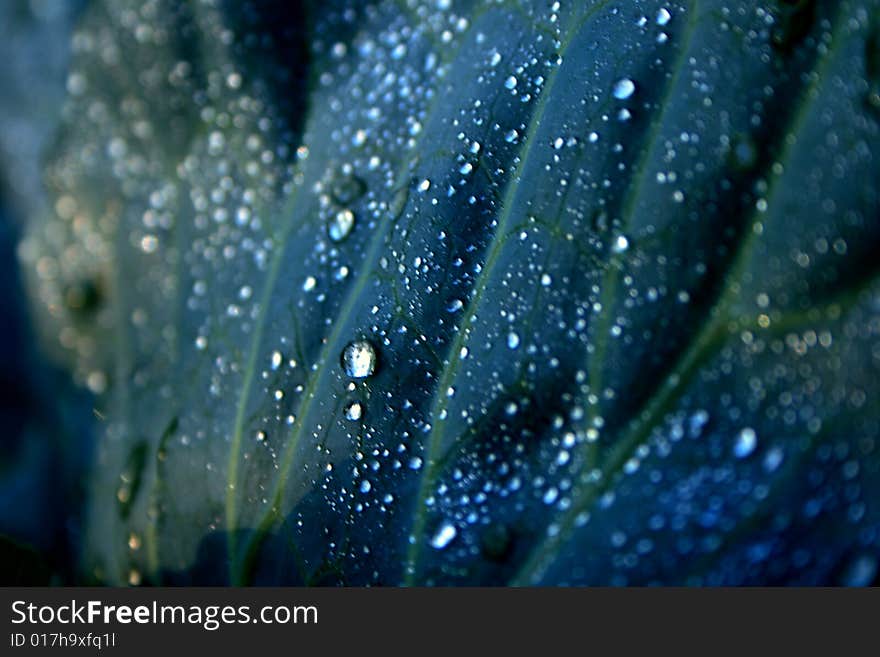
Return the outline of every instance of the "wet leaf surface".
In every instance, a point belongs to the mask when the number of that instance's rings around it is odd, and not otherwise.
[[[93,494],[86,568],[104,581],[368,584],[870,583],[876,577],[880,520],[878,238],[877,3],[873,0],[789,2],[401,2],[360,6],[263,3],[96,2],[75,37],[65,128],[49,170],[56,212],[32,228],[23,250],[47,329],[81,381],[103,397],[107,422]]]

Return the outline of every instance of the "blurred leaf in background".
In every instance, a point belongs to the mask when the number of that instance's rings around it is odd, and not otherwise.
[[[18,0],[0,3],[0,213],[0,276],[5,283],[0,287],[0,466],[0,584],[38,584],[76,581],[86,474],[92,458],[91,396],[75,388],[65,374],[49,366],[38,349],[25,298],[16,253],[17,243],[26,221],[47,211],[49,201],[43,184],[42,163],[44,151],[56,134],[63,98],[73,22],[81,2],[60,0]]]

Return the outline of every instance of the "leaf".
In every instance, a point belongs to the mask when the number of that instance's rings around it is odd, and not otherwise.
[[[878,237],[876,69],[877,2],[749,2],[733,8],[720,2],[422,3],[400,0],[359,7],[317,3],[292,16],[287,4],[95,2],[76,37],[66,126],[50,170],[57,216],[33,227],[24,254],[39,272],[34,289],[79,378],[104,395],[108,422],[94,488],[86,566],[108,582],[427,584],[870,583],[877,574],[878,543]],[[85,282],[100,292],[96,304],[70,303],[64,289]]]

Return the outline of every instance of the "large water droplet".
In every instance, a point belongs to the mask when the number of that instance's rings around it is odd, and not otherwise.
[[[341,364],[347,376],[358,379],[369,377],[374,373],[377,361],[377,357],[376,352],[372,344],[364,340],[350,342],[344,349],[341,356]]]
[[[754,452],[757,445],[757,436],[755,430],[749,427],[745,427],[737,435],[734,443],[733,452],[735,457],[742,459],[747,457]]]
[[[352,401],[345,407],[344,412],[345,418],[350,421],[357,421],[361,419],[363,411],[363,408],[361,403],[357,401]]]
[[[613,96],[619,100],[625,100],[630,98],[635,93],[636,87],[634,82],[628,78],[622,78],[616,82],[613,88]]]
[[[348,209],[341,209],[332,216],[328,226],[328,234],[331,240],[335,242],[340,242],[348,236],[354,227],[355,219],[354,213]]]
[[[462,309],[464,304],[460,299],[452,299],[447,306],[447,311],[453,313],[458,311]]]
[[[334,181],[331,192],[334,200],[338,205],[345,206],[349,205],[362,196],[366,190],[366,185],[363,180],[353,175],[342,174]]]
[[[451,541],[456,537],[457,533],[456,527],[447,521],[442,524],[441,525],[431,539],[430,543],[433,548],[438,549],[443,549],[448,546]]]
[[[518,334],[511,331],[507,337],[507,345],[509,349],[516,349],[520,343],[520,339]]]
[[[612,252],[616,254],[620,254],[624,253],[628,250],[630,246],[630,242],[629,238],[625,235],[619,234],[615,239],[612,245]]]

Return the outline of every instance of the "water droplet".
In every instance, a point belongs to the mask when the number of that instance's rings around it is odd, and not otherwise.
[[[141,240],[140,245],[143,252],[147,254],[151,254],[155,252],[158,248],[158,240],[155,236],[151,235],[145,235]]]
[[[352,401],[345,407],[344,412],[345,418],[350,421],[357,421],[361,419],[363,411],[363,408],[361,403],[357,401]]]
[[[507,338],[507,345],[509,349],[516,349],[520,343],[520,339],[517,333],[513,332],[509,332]]]
[[[363,195],[366,191],[366,186],[365,182],[356,176],[349,174],[341,174],[334,182],[331,191],[334,201],[341,206],[347,206],[351,204]]]
[[[742,459],[747,457],[753,453],[757,445],[757,436],[755,431],[749,427],[745,427],[737,435],[734,443],[733,452],[735,457]]]
[[[277,370],[281,366],[283,358],[281,352],[276,350],[272,352],[270,359],[270,365],[272,370]]]
[[[505,86],[508,90],[512,90],[516,88],[518,81],[516,77],[512,75],[505,80]]]
[[[753,140],[747,135],[739,135],[734,140],[731,151],[734,165],[738,168],[744,170],[750,169],[757,164],[758,158],[758,153],[757,148]]]
[[[354,213],[348,209],[342,209],[333,215],[328,225],[328,234],[331,240],[335,242],[340,242],[348,236],[354,227],[355,219]]]
[[[620,254],[625,252],[629,249],[630,243],[628,237],[620,233],[615,239],[612,245],[612,252],[616,254]]]
[[[613,88],[613,96],[619,100],[625,100],[630,98],[634,93],[636,89],[635,83],[630,78],[622,78],[616,82]]]
[[[698,438],[701,434],[703,429],[709,420],[709,415],[707,411],[701,409],[697,411],[692,415],[690,417],[688,423],[688,430],[691,438]]]
[[[670,12],[664,7],[659,10],[656,17],[656,24],[660,26],[664,26],[668,24],[672,17]]]
[[[457,312],[463,308],[463,302],[459,299],[452,299],[447,307],[447,312]]]
[[[357,379],[371,376],[375,370],[377,359],[376,351],[370,342],[363,340],[350,342],[344,349],[341,356],[341,362],[343,369],[347,376]]]
[[[781,448],[777,447],[774,447],[767,452],[764,459],[763,464],[765,470],[770,473],[774,472],[782,462],[784,458],[784,454]]]
[[[433,548],[440,550],[448,546],[451,541],[456,537],[457,533],[456,527],[447,521],[442,524],[441,525],[431,539],[430,544]]]

